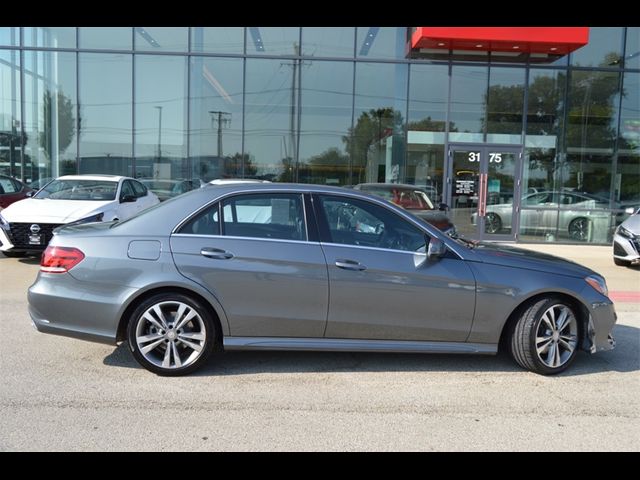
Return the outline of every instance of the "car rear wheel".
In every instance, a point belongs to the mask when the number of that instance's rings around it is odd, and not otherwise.
[[[572,220],[568,227],[568,232],[571,239],[581,241],[587,241],[590,229],[590,220],[584,217],[580,217]]]
[[[502,222],[500,217],[496,214],[492,212],[488,212],[486,216],[485,221],[485,232],[490,234],[494,234],[498,232],[502,229]]]
[[[135,359],[145,368],[157,374],[167,376],[177,376],[190,373],[202,366],[213,349],[216,333],[215,325],[208,310],[199,302],[188,296],[181,294],[162,293],[154,296],[141,303],[132,314],[128,326],[127,336],[130,348]]]
[[[512,332],[509,344],[512,356],[518,364],[524,368],[537,373],[547,375],[560,373],[566,369],[574,360],[578,350],[580,334],[580,324],[573,308],[562,299],[548,297],[534,303],[525,310],[518,319]]]

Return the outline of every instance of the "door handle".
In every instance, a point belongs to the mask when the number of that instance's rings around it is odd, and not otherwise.
[[[208,247],[203,247],[200,252],[200,254],[206,257],[214,259],[230,259],[235,256],[230,252],[224,251],[226,250],[216,248]]]
[[[339,268],[349,270],[357,271],[361,271],[366,270],[366,266],[363,265],[358,262],[353,260],[343,259],[337,259],[334,264]]]

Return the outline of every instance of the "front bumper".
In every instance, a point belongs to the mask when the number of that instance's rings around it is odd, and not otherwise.
[[[633,264],[640,263],[640,237],[629,238],[616,233],[613,240],[613,250],[614,258],[632,263]]]
[[[615,346],[615,340],[612,334],[612,330],[617,320],[617,316],[614,305],[611,301],[607,299],[608,301],[595,302],[591,304],[590,308],[587,334],[586,339],[588,343],[584,349],[592,353],[612,350]]]

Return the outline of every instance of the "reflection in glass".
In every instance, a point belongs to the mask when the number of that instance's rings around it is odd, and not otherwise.
[[[209,53],[242,54],[244,50],[244,27],[192,27],[191,32],[191,46],[192,52],[201,53]]]
[[[443,201],[444,142],[446,125],[446,113],[448,97],[448,66],[441,65],[417,64],[411,65],[410,76],[408,140],[408,152],[406,178],[406,183],[418,185],[426,188],[432,201],[436,203]],[[449,126],[450,131],[456,131],[456,126],[453,124]]]
[[[79,173],[102,173],[126,175],[132,175],[132,89],[131,85],[132,71],[132,56],[124,54],[79,53],[79,102],[80,106],[79,133],[80,140],[79,165]]]
[[[300,55],[300,27],[247,27],[246,50],[247,54],[286,55]]]
[[[627,27],[625,56],[625,62],[624,64],[625,68],[633,68],[637,69],[640,68],[640,27]]]
[[[24,56],[25,82],[25,95],[24,126],[27,142],[25,149],[25,163],[28,171],[24,174],[31,181],[68,174],[76,174],[77,140],[76,132],[77,108],[76,75],[76,57],[74,53],[59,52],[25,51]]]
[[[136,177],[149,178],[156,180],[189,178],[190,174],[186,160],[187,154],[186,147],[187,141],[186,116],[187,108],[186,57],[178,56],[163,56],[137,55],[135,66],[135,99],[135,137]]]
[[[486,107],[485,103],[488,83],[488,67],[474,66],[452,66],[450,120],[456,127],[458,131],[450,133],[449,140],[453,142],[482,142],[484,128]]]
[[[21,98],[20,67],[20,52],[13,50],[0,50],[0,173],[18,177],[27,180],[27,175],[23,170],[21,148],[26,142],[27,138],[21,131],[22,121],[20,107]]]
[[[589,32],[589,40],[588,44],[578,49],[571,54],[571,64],[574,66],[589,67],[607,67],[620,68],[622,57],[622,43],[623,27],[590,27]]]
[[[79,27],[79,47],[89,49],[129,50],[132,50],[132,29],[129,27]]]
[[[24,46],[29,47],[67,48],[76,48],[76,27],[23,27],[24,41]]]
[[[192,176],[207,181],[217,178],[240,177],[242,167],[242,104],[243,66],[242,59],[212,58],[193,56],[190,61],[191,78],[190,139],[190,156],[192,160]]]
[[[349,62],[337,62],[305,61],[302,70],[301,124],[300,143],[299,181],[307,183],[337,184],[342,185],[349,184],[349,157],[346,149],[347,145],[345,139],[351,126],[352,114],[351,102],[353,87],[353,64]]]
[[[522,141],[524,97],[525,70],[521,69],[497,67],[491,67],[490,74],[488,97],[486,104],[487,143],[513,144],[520,145]]]
[[[354,184],[375,182],[394,183],[402,182],[404,177],[404,160],[406,148],[405,125],[408,64],[358,63],[356,67],[356,75],[354,125],[350,130],[348,138],[348,150],[352,156],[352,175]]]
[[[19,31],[20,33],[20,27],[0,27],[0,45],[14,46],[18,46],[20,42]]]
[[[314,56],[318,57],[322,56],[335,57],[354,57],[354,41],[355,29],[352,27],[304,27],[302,30],[302,54],[306,56]]]
[[[188,27],[135,27],[135,49],[147,51],[163,51],[186,52],[188,45]]]
[[[376,58],[385,59],[404,59],[405,55],[404,51],[407,40],[407,27],[358,27],[357,32],[356,53],[358,57],[367,57],[364,59],[372,59]]]
[[[301,67],[300,62],[296,60],[287,61],[262,59],[246,59],[245,125],[245,144],[243,162],[244,177],[256,177],[269,180],[279,180],[297,161],[297,86],[295,80]]]
[[[618,156],[617,173],[614,185],[614,207],[622,209],[640,207],[640,73],[625,72],[624,79],[619,138],[618,139]]]

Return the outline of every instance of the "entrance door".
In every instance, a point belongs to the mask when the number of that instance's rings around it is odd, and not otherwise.
[[[516,146],[484,145],[453,145],[449,147],[450,185],[449,203],[451,210],[451,218],[458,232],[466,237],[484,240],[515,240],[517,232],[517,223],[520,200],[519,184],[518,180],[521,169],[521,148]]]

